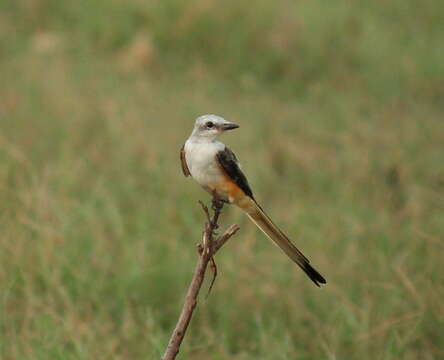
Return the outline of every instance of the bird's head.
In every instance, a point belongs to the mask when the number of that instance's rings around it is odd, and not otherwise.
[[[193,137],[210,140],[210,141],[214,140],[225,131],[235,129],[239,127],[239,125],[230,122],[219,116],[210,114],[200,116],[196,119],[194,128],[192,134]]]

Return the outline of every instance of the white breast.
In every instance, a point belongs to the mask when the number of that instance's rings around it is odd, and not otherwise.
[[[217,163],[216,158],[216,153],[225,149],[225,145],[220,142],[196,142],[189,140],[185,144],[185,158],[192,177],[202,186],[205,187],[218,183],[223,175]]]

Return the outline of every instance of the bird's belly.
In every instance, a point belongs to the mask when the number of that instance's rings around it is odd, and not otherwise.
[[[213,163],[208,163],[204,164],[200,164],[197,166],[193,166],[190,170],[192,177],[202,186],[208,186],[213,185],[219,182],[222,178],[221,174],[221,170]]]
[[[229,200],[229,196],[228,191],[225,186],[223,186],[226,176],[218,164],[216,157],[217,152],[224,148],[224,145],[220,143],[208,144],[204,145],[194,144],[187,143],[186,146],[186,154],[187,164],[191,175],[196,182],[212,195],[215,191],[218,197],[224,200]]]
[[[201,166],[190,171],[193,178],[208,192],[213,195],[214,193],[221,199],[227,201],[232,202],[232,196],[236,189],[233,188],[231,182],[227,181],[226,176],[222,172],[220,168],[217,165],[209,164],[203,167]]]
[[[229,179],[224,175],[219,173],[212,176],[201,177],[198,179],[196,179],[201,186],[212,195],[216,195],[220,199],[226,201],[230,203],[237,203],[239,199],[243,197],[243,193],[241,189]]]

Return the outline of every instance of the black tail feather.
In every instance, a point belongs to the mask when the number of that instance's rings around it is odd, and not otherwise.
[[[307,262],[308,263],[305,263],[303,268],[302,269],[313,282],[319,287],[320,287],[320,284],[326,284],[326,281],[324,277]]]

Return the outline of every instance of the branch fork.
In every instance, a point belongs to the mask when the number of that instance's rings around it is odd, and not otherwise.
[[[220,236],[215,238],[215,231],[219,228],[218,219],[224,205],[224,202],[219,199],[213,194],[212,209],[214,212],[212,218],[208,208],[201,200],[199,202],[206,216],[206,220],[202,237],[202,241],[198,246],[199,257],[195,268],[193,277],[189,286],[185,299],[182,310],[174,330],[171,336],[166,350],[161,360],[174,360],[178,353],[197,303],[197,299],[204,279],[206,270],[209,263],[213,273],[213,277],[207,294],[207,298],[217,277],[217,267],[213,257],[220,249],[239,229],[239,225],[232,225]]]

